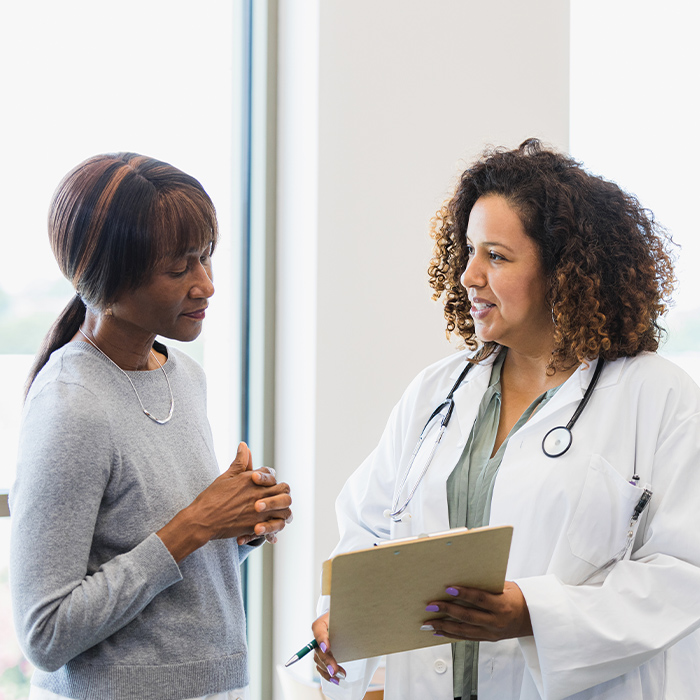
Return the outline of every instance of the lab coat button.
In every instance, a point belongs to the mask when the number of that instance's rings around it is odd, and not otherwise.
[[[441,659],[437,659],[434,663],[434,669],[436,673],[440,674],[444,674],[447,669],[447,663]]]

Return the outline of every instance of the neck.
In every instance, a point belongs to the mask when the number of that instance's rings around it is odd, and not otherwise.
[[[501,378],[502,384],[510,388],[527,392],[542,393],[565,382],[575,371],[576,367],[562,371],[556,371],[552,374],[548,374],[547,368],[551,358],[551,350],[546,352],[529,354],[507,349],[507,355],[504,362]]]
[[[121,326],[120,322],[112,317],[101,316],[88,309],[85,320],[81,327],[83,332],[96,344],[98,348],[123,370],[134,371],[158,369],[159,365],[152,353],[152,348],[155,338],[153,334],[142,334],[127,333]],[[79,334],[75,339],[84,340]]]

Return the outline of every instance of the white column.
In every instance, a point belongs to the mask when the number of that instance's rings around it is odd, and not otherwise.
[[[279,8],[276,433],[275,449],[277,473],[292,486],[295,519],[274,549],[274,660],[281,663],[311,638],[310,627],[319,590],[321,564],[338,539],[333,503],[346,478],[376,444],[390,410],[411,378],[424,366],[458,349],[445,339],[441,304],[432,302],[426,274],[433,244],[428,235],[430,218],[450,192],[457,176],[487,144],[513,147],[532,135],[565,150],[568,146],[569,64],[569,3],[565,0],[495,0],[489,3],[466,0],[281,0]],[[313,665],[309,659],[296,667],[309,676]]]

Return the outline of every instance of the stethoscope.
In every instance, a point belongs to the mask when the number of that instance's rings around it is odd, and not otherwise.
[[[461,384],[474,364],[469,362],[457,379],[444,400],[432,413],[421,432],[402,477],[392,504],[392,508],[384,511],[384,516],[392,518],[395,522],[399,522],[431,464],[436,451],[451,418],[454,408],[453,394]],[[590,399],[601,374],[604,363],[603,359],[599,358],[592,378],[578,406],[566,426],[559,426],[549,430],[542,440],[542,447],[543,453],[550,458],[556,458],[566,453],[571,446],[573,438],[572,430]],[[405,486],[417,456],[429,432],[434,429],[434,421],[441,416],[438,433],[427,459],[416,481],[401,506],[399,506],[400,496]]]

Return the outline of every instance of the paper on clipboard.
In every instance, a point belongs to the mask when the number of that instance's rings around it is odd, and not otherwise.
[[[513,528],[509,526],[470,529],[462,528],[423,537],[393,541],[371,548],[337,555],[323,564],[322,594],[331,596],[329,635],[334,656],[339,663],[447,643],[445,639],[419,629],[431,614],[424,611],[429,601],[446,599],[445,588],[450,585],[464,585],[497,593],[503,590]]]

